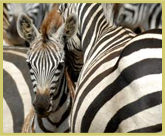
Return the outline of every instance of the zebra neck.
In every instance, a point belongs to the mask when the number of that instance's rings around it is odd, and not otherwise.
[[[54,123],[59,123],[62,118],[63,115],[66,111],[69,115],[71,105],[71,101],[72,103],[71,98],[69,92],[68,91],[70,90],[67,89],[67,93],[62,95],[62,96],[58,105],[55,111],[51,112],[49,116],[48,117],[49,120]]]
[[[69,118],[71,110],[71,102],[70,95],[67,95],[67,97],[65,96],[61,99],[61,103],[63,103],[58,109],[57,111],[51,113],[46,119],[42,119],[43,121],[43,126],[45,126],[41,128],[45,128],[44,127],[48,129],[44,129],[48,132],[52,131],[61,132],[65,132],[69,130]],[[46,127],[49,126],[51,127]],[[64,98],[65,97],[67,98]]]
[[[79,71],[80,72],[83,65],[83,53],[81,49],[77,49],[79,48],[75,46],[75,44],[77,45],[76,43],[78,42],[76,41],[73,42],[72,40],[72,43],[68,45],[72,45],[71,46],[67,46],[66,50],[65,48],[66,56],[66,64],[68,68],[68,72],[70,76],[72,81],[75,82],[77,81],[79,75]],[[71,39],[73,40],[75,39]]]
[[[63,76],[59,85],[58,94],[57,94],[55,99],[53,101],[53,105],[56,105],[53,108],[52,112],[50,114],[47,119],[49,120],[49,122],[58,127],[59,126],[61,121],[63,121],[67,118],[70,113],[71,107],[71,98],[68,87],[67,88],[66,78],[64,74],[63,75]]]
[[[83,56],[86,56],[86,50],[87,52],[90,51],[86,49],[89,47],[92,47],[97,44],[95,43],[102,37],[99,37],[108,30],[108,31],[112,29],[113,30],[112,28],[116,26],[111,24],[115,24],[113,23],[110,24],[107,20],[104,14],[102,6],[99,4],[80,4],[78,8],[77,7],[78,12],[79,24],[79,30],[81,37],[81,44],[83,51]]]

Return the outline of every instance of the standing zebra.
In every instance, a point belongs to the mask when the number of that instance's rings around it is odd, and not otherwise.
[[[31,78],[33,84],[33,88],[35,96],[33,103],[34,109],[29,115],[27,119],[32,118],[32,122],[29,123],[30,127],[30,132],[49,132],[47,133],[54,132],[69,132],[69,123],[68,121],[71,110],[72,101],[67,84],[66,77],[64,73],[65,69],[67,66],[65,53],[64,48],[64,44],[75,34],[76,28],[74,23],[77,21],[73,21],[74,15],[67,20],[65,25],[62,25],[62,16],[58,12],[57,8],[54,8],[48,15],[42,24],[40,33],[36,28],[29,17],[23,13],[19,15],[17,23],[17,29],[20,36],[30,43],[30,48],[28,54],[27,62],[29,66]],[[71,50],[69,54],[75,54],[72,51],[75,47],[71,48],[67,48],[67,51]],[[62,37],[58,34],[63,33],[65,36]],[[68,31],[68,26],[71,30]],[[34,114],[34,110],[36,113]]]
[[[36,27],[39,28],[41,24],[41,23],[49,10],[53,7],[53,4],[39,3],[4,3],[3,6],[3,35],[4,43],[5,45],[16,46],[29,46],[29,44],[19,36],[16,27],[16,22],[19,14],[22,12],[26,13],[33,21]]]
[[[13,47],[3,47],[3,116],[3,132],[6,133],[20,133],[23,123],[24,119],[27,115],[29,111],[28,110],[31,106],[31,99],[33,99],[33,94],[31,90],[32,86],[29,72],[28,67],[25,61],[26,59],[26,53],[28,49],[27,48]]]
[[[123,8],[122,13],[121,11],[118,19],[118,23],[131,29],[134,30],[139,27],[142,30],[140,31],[144,31],[157,28],[162,28],[162,4],[160,3],[138,3],[134,4],[130,3],[125,3],[124,5],[123,3]]]
[[[111,4],[107,7],[111,7],[110,12],[111,19],[108,23],[105,17],[105,11],[108,9],[103,9],[101,4],[85,4],[87,3],[75,4],[71,3],[69,4],[63,4],[59,7],[61,13],[65,19],[73,13],[77,15],[78,21],[78,32],[80,35],[81,44],[79,44],[83,50],[83,60],[84,64],[80,73],[76,86],[74,103],[71,115],[71,132],[126,132],[158,132],[162,130],[162,34],[161,30],[152,30],[136,36],[129,30],[125,28],[115,26],[115,20],[117,16],[117,11],[118,13],[120,4]]]

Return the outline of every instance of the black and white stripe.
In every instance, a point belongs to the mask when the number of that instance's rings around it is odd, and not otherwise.
[[[3,50],[3,116],[3,132],[6,133],[20,133],[25,118],[29,112],[29,108],[31,107],[31,100],[32,100],[34,96],[32,90],[32,86],[29,72],[28,67],[25,61],[26,59],[26,53],[28,49],[26,48],[20,48],[4,47]]]
[[[68,87],[67,85],[66,76],[64,72],[67,65],[64,47],[63,42],[65,45],[65,41],[59,41],[68,37],[59,39],[56,37],[57,33],[50,33],[52,34],[47,33],[46,38],[40,33],[25,14],[20,14],[18,19],[17,26],[18,31],[21,37],[30,42],[30,48],[27,54],[27,62],[29,66],[30,73],[33,86],[33,90],[35,94],[35,97],[33,101],[33,105],[35,113],[31,120],[30,125],[30,132],[40,133],[47,132],[45,133],[58,132],[69,132],[70,128],[68,120],[70,115],[71,110],[72,102]],[[30,32],[26,30],[23,26],[23,21],[32,27]],[[62,31],[63,25],[56,32],[58,33]],[[30,37],[25,37],[30,33]],[[25,32],[21,29],[25,29]],[[68,52],[71,54],[73,52]]]
[[[33,90],[35,94],[35,99],[34,97],[33,103],[36,113],[33,120],[31,121],[34,121],[34,127],[35,133],[44,133],[65,132],[69,132],[69,128],[68,119],[70,114],[71,108],[71,103],[72,105],[71,99],[67,85],[66,80],[66,78],[64,74],[64,66],[63,62],[60,61],[63,60],[63,54],[61,57],[60,50],[60,49],[53,45],[57,42],[53,41],[48,42],[46,48],[43,44],[42,46],[42,41],[36,41],[38,42],[33,44],[37,46],[28,52],[28,58],[27,60],[30,70],[31,79],[33,84]],[[44,93],[46,89],[49,91],[46,97]],[[45,113],[49,112],[49,115],[45,117]]]
[[[139,27],[140,27],[142,31],[144,31],[157,28],[162,28],[162,4],[160,3],[138,3],[134,4],[130,3],[127,3],[123,4],[123,11],[119,13],[121,14],[120,15],[118,19],[118,23],[127,27],[133,30],[134,30]]]
[[[79,24],[78,27],[78,33],[80,33],[81,44],[78,45],[82,47],[84,56],[83,57],[84,64],[76,85],[74,104],[71,116],[71,131],[74,132],[118,132],[158,132],[162,130],[162,34],[161,30],[152,30],[137,36],[129,30],[121,27],[117,27],[109,24],[106,19],[101,4],[74,4],[70,3],[61,5],[60,9],[65,19],[66,17],[73,13],[77,15]]]
[[[80,35],[79,30],[76,35],[69,39],[68,38],[66,42],[65,43],[65,48],[66,58],[66,62],[68,67],[68,71],[70,75],[73,82],[77,82],[78,77],[83,65],[83,53],[82,49],[83,50],[81,46],[79,45],[81,44],[80,41]],[[66,3],[64,4],[61,3],[60,5],[59,3],[59,7],[61,8],[59,11],[60,13],[63,17],[64,22],[65,22],[68,16],[74,12],[75,9],[76,11],[77,3],[67,4]],[[65,13],[61,11],[65,10]],[[60,6],[61,5],[63,6]],[[67,7],[69,8],[66,8]]]

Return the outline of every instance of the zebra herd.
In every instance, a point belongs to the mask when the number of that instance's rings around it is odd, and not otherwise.
[[[154,28],[161,28],[162,8],[160,3],[156,4],[118,4],[106,3],[102,4],[96,3],[62,3],[57,5],[55,4],[45,12],[44,20],[40,22],[40,29],[35,23],[34,19],[27,13],[22,13],[17,16],[17,20],[15,26],[17,30],[17,34],[30,46],[27,52],[27,62],[29,69],[28,76],[31,76],[32,85],[29,84],[30,88],[32,99],[33,106],[28,106],[29,113],[26,118],[21,132],[28,133],[39,133],[69,132],[78,133],[82,132],[97,133],[101,133],[114,132],[119,133],[162,132],[162,29],[149,29]],[[4,23],[4,34],[7,38],[9,32],[10,25],[5,25],[11,23]],[[74,92],[74,99],[70,94],[70,82],[73,82]],[[138,26],[143,31],[139,35],[133,32]],[[6,16],[9,13],[5,10],[4,20],[7,20]],[[8,68],[6,65],[10,62],[4,61],[4,68]],[[4,97],[10,101],[6,91]],[[7,53],[13,52],[4,50],[4,54]],[[29,77],[20,77],[24,79],[29,79]],[[15,111],[13,118],[17,116]],[[34,3],[34,7],[38,9]],[[143,12],[148,10],[151,12]],[[68,81],[68,77],[72,80]],[[4,79],[7,77],[4,74]],[[17,77],[15,80],[19,80]],[[132,29],[131,31],[128,26]]]

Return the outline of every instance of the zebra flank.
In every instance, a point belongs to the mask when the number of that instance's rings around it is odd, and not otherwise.
[[[71,132],[77,133],[84,132],[96,133],[111,132],[119,133],[136,132],[158,132],[162,131],[162,30],[160,29],[147,31],[138,35],[126,28],[116,26],[113,18],[109,22],[107,18],[108,17],[114,17],[114,12],[116,5],[108,3],[104,5],[92,3],[87,4],[85,3],[66,3],[60,5],[59,9],[65,20],[75,12],[79,22],[77,34],[81,40],[81,44],[77,43],[77,47],[82,48],[83,54],[83,66],[77,81],[75,89],[75,95],[73,107],[71,114]],[[107,11],[111,11],[108,16],[106,14]],[[71,45],[72,47],[72,43],[67,43]],[[107,7],[112,9],[105,8]]]

